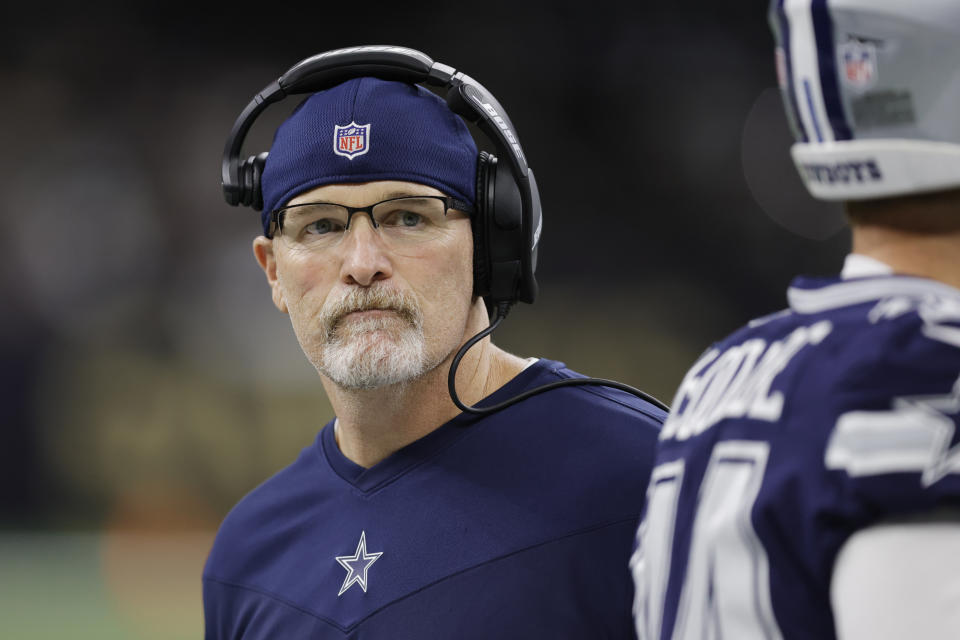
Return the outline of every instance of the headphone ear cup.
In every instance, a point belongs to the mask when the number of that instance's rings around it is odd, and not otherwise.
[[[239,205],[250,206],[256,210],[263,210],[263,199],[261,185],[261,179],[267,158],[269,152],[263,152],[255,156],[251,156],[241,162],[239,169],[239,180],[240,184]]]
[[[490,291],[490,244],[489,231],[490,217],[489,204],[492,200],[493,193],[492,170],[497,164],[497,158],[482,150],[478,156],[476,184],[476,210],[471,222],[474,242],[473,259],[474,286],[473,291],[474,296],[488,296]]]
[[[263,152],[255,156],[252,166],[252,179],[253,191],[252,206],[256,211],[261,211],[264,206],[261,180],[269,152]]]
[[[239,205],[248,206],[252,203],[253,191],[253,177],[252,166],[256,156],[251,156],[241,162],[238,172],[239,182]]]
[[[268,155],[268,152],[263,152],[251,158],[250,168],[251,178],[251,207],[258,211],[262,211],[264,205],[261,181]]]
[[[485,175],[485,205],[484,209],[485,247],[487,287],[485,291],[488,307],[501,303],[515,304],[520,298],[524,260],[524,245],[523,205],[519,187],[508,164],[497,161],[496,157],[491,156]]]

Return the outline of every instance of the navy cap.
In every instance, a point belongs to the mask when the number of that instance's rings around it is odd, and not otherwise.
[[[475,206],[476,173],[478,149],[464,122],[452,112],[440,97],[416,85],[365,77],[350,80],[307,98],[277,130],[261,180],[264,204],[262,219],[265,235],[269,229],[271,212],[299,194],[321,185],[341,183],[360,183],[379,180],[403,180],[431,186]]]

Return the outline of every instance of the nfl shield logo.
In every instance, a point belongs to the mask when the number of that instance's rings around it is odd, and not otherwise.
[[[369,149],[371,124],[359,125],[352,121],[350,124],[345,126],[335,125],[334,138],[334,152],[338,155],[346,157],[352,160],[354,157],[365,154]]]
[[[860,92],[872,87],[875,83],[877,75],[877,55],[876,48],[873,43],[850,40],[840,46],[838,52],[841,58],[842,64],[841,70],[845,84]]]

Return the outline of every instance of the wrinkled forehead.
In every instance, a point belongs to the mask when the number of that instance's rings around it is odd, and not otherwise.
[[[380,201],[399,197],[423,195],[443,196],[448,195],[434,187],[413,182],[392,180],[358,183],[340,183],[324,185],[310,189],[290,199],[285,205],[288,206],[316,202],[330,202],[355,207],[368,206]]]

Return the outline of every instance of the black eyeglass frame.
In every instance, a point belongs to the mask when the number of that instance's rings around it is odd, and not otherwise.
[[[347,211],[347,222],[344,228],[349,230],[353,215],[361,211],[367,214],[374,229],[380,227],[374,218],[372,212],[374,208],[386,203],[399,200],[416,199],[430,199],[442,201],[444,205],[444,217],[451,208],[472,216],[475,212],[475,208],[467,202],[451,196],[423,195],[412,194],[387,199],[364,207],[351,207],[339,203],[320,201],[295,204],[277,208],[271,212],[271,226],[269,238],[273,238],[278,230],[282,234],[284,215],[288,210],[306,206],[323,205],[328,205],[341,207]]]

